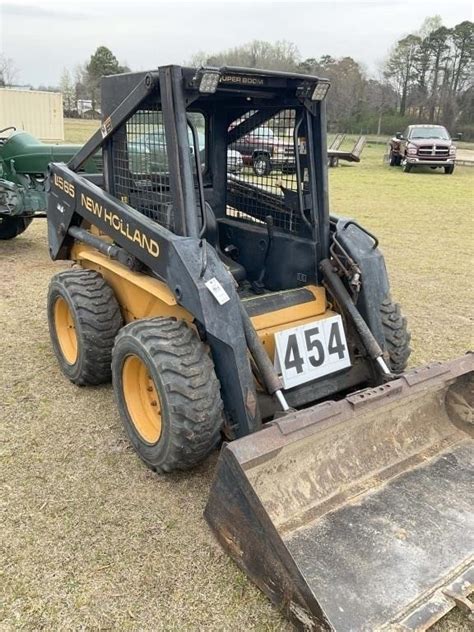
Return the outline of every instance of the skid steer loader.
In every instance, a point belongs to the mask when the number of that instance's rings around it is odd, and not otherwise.
[[[63,373],[77,385],[112,381],[119,412],[134,448],[147,465],[159,472],[190,468],[206,457],[225,436],[205,515],[220,544],[299,628],[309,630],[425,629],[456,604],[472,613],[473,490],[472,355],[406,372],[410,337],[398,305],[392,301],[385,265],[376,237],[352,220],[329,216],[325,104],[328,81],[312,76],[239,68],[189,68],[166,66],[154,71],[103,78],[102,99],[104,118],[100,129],[68,164],[50,164],[48,222],[50,257],[72,260],[76,265],[52,278],[48,298],[48,315],[52,344]],[[101,147],[103,151],[103,182],[76,172]],[[258,176],[249,159],[238,172],[229,164],[237,149],[271,165]]]

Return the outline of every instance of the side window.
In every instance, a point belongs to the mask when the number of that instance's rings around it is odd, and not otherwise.
[[[410,129],[408,128],[407,127],[403,133],[403,137],[404,139],[408,139],[409,137]]]
[[[309,193],[304,188],[305,175],[307,171],[306,138],[303,121],[303,110],[292,109],[281,109],[276,115],[272,110],[266,117],[265,110],[252,110],[231,122],[228,130],[227,173],[227,216],[246,222],[265,226],[270,214],[274,226],[285,231],[298,233],[305,228],[299,206],[307,203]],[[297,167],[299,170],[301,191],[298,191]]]
[[[170,187],[169,166],[169,156],[162,113],[157,104],[155,109],[152,105],[135,113],[115,134],[112,149],[113,175],[113,193],[118,198],[171,231],[175,230],[173,199]],[[206,120],[202,113],[188,113],[188,132],[189,154],[192,170],[196,175],[196,151],[204,171],[206,160]],[[196,143],[193,128],[196,135]]]
[[[207,163],[207,144],[206,121],[204,115],[200,112],[188,112],[188,134],[193,173],[196,169],[196,156],[198,154],[202,171],[205,171]],[[196,134],[196,140],[194,137],[194,131]]]
[[[165,138],[162,114],[158,107],[151,107],[137,111],[115,134],[112,147],[113,190],[114,195],[140,212],[173,232],[175,227],[172,195],[170,189],[168,155]]]
[[[168,158],[161,111],[139,111],[126,122],[126,134],[129,162],[129,167],[132,174],[137,175],[141,174],[162,173],[168,171]]]
[[[169,169],[165,131],[161,112],[139,112],[127,122],[127,142],[129,155],[130,171],[135,174],[153,174],[168,173]],[[188,140],[193,169],[195,171],[195,149],[200,157],[202,167],[204,170],[206,158],[206,138],[205,119],[203,113],[188,113]],[[195,147],[193,128],[196,132],[197,142]]]
[[[152,173],[168,172],[168,160],[164,126],[160,125],[157,125],[155,130],[144,135],[141,141],[140,148],[143,152],[148,169]]]

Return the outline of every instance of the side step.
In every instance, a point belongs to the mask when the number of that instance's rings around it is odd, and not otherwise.
[[[218,540],[237,563],[300,629],[350,631],[426,629],[458,603],[469,611],[468,594],[474,590],[474,424],[473,353],[451,362],[433,364],[410,372],[382,386],[358,392],[338,402],[328,402],[283,417],[257,433],[227,445],[221,453],[205,515]]]

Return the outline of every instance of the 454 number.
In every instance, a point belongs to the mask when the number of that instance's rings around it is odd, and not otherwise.
[[[279,332],[276,337],[276,344],[279,367],[281,371],[285,389],[341,369],[350,366],[350,359],[341,317],[335,316],[330,318],[289,330]]]
[[[336,355],[338,359],[343,359],[346,347],[342,340],[338,322],[331,325],[327,350],[324,347],[320,337],[320,328],[316,326],[304,331],[304,337],[308,360],[313,367],[319,367],[325,362],[326,354],[331,355]],[[287,346],[284,363],[286,369],[295,368],[297,373],[302,373],[305,362],[301,354],[298,344],[296,333],[292,333],[288,338]]]

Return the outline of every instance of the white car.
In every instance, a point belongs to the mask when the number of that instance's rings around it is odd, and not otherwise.
[[[229,173],[240,173],[242,170],[244,165],[242,156],[240,152],[232,149],[227,149],[227,168]]]

